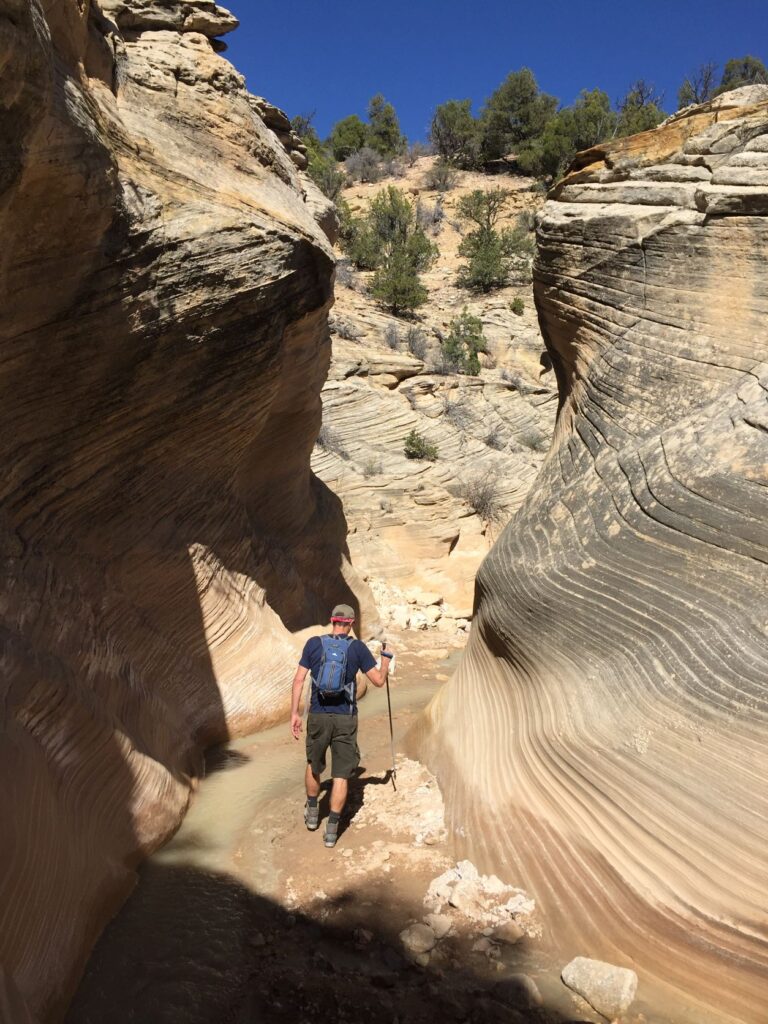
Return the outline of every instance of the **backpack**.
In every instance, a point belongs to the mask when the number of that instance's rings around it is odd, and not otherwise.
[[[320,638],[323,650],[321,663],[317,676],[313,680],[320,698],[338,696],[346,693],[350,702],[350,714],[354,703],[354,681],[348,685],[346,679],[347,658],[350,641],[348,637],[325,635]]]

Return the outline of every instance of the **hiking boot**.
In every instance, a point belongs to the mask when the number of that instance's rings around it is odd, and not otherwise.
[[[324,837],[323,838],[325,847],[330,848],[335,847],[338,837],[339,822],[326,822]]]
[[[319,826],[319,806],[316,804],[313,808],[306,804],[304,811],[304,819],[307,829],[311,831],[317,830]]]

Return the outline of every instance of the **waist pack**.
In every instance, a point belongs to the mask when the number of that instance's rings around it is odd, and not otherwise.
[[[347,659],[350,640],[346,637],[325,635],[320,638],[323,650],[321,664],[316,677],[312,677],[320,699],[331,697],[337,697],[346,694],[350,702],[350,712],[354,701],[354,680],[348,685],[346,677]]]

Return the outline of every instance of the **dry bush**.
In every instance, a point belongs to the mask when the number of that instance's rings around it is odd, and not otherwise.
[[[349,156],[344,163],[345,172],[353,182],[377,182],[382,178],[383,170],[380,155],[370,147],[364,147]]]
[[[387,325],[384,334],[384,340],[387,347],[393,350],[399,349],[400,345],[400,332],[398,326],[395,324],[391,323]]]
[[[453,400],[447,395],[443,398],[442,409],[443,417],[453,426],[458,430],[467,431],[472,422],[472,417],[469,411],[463,402]]]
[[[321,449],[336,454],[342,458],[348,458],[348,452],[342,438],[339,433],[328,424],[322,423],[315,445]]]
[[[527,428],[517,435],[515,439],[518,443],[536,452],[543,452],[547,450],[549,446],[549,441],[540,431],[533,428]]]
[[[424,180],[424,187],[429,190],[444,192],[450,191],[456,184],[458,173],[455,167],[448,163],[442,160],[437,160],[425,175]]]
[[[416,358],[420,360],[424,360],[427,353],[427,339],[423,331],[419,328],[413,325],[408,327],[405,338],[406,349]]]
[[[503,438],[499,427],[492,427],[485,436],[484,441],[485,445],[494,450],[501,451],[506,448],[506,443]]]
[[[356,289],[359,285],[359,278],[349,261],[345,260],[338,260],[336,268],[336,283],[351,289]]]
[[[343,339],[347,340],[356,341],[363,337],[365,332],[356,326],[353,322],[348,319],[332,313],[329,317],[329,328],[332,333]]]
[[[498,474],[495,470],[490,469],[471,478],[462,481],[453,489],[456,495],[468,504],[470,508],[485,521],[489,523],[497,523],[503,520],[507,512],[507,508],[502,499],[502,489]]]

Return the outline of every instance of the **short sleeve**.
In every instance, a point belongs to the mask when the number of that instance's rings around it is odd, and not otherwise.
[[[376,660],[363,642],[358,640],[356,643],[359,668],[364,674],[376,667]]]
[[[305,644],[301,657],[299,661],[299,666],[310,670],[312,666],[312,652],[318,641],[318,637],[311,637]]]

